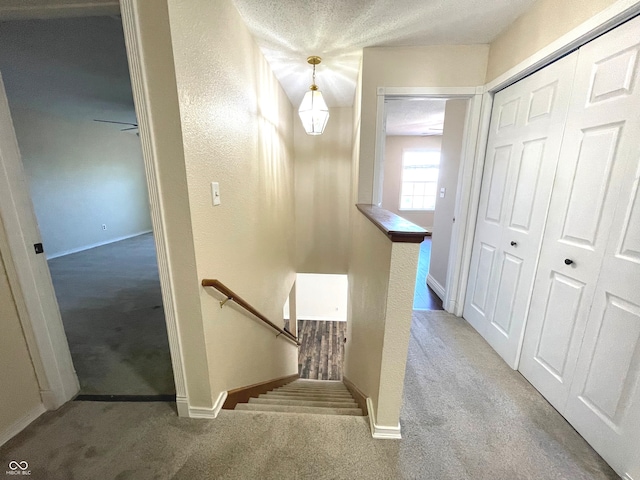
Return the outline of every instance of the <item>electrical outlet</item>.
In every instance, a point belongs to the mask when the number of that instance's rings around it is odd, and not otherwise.
[[[102,224],[102,229],[103,231],[107,229],[106,224]]]

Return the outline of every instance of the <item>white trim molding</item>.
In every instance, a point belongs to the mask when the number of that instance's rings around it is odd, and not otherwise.
[[[188,404],[188,395],[186,385],[182,343],[177,323],[177,312],[166,238],[167,234],[159,188],[159,177],[156,161],[156,139],[151,127],[153,119],[143,64],[144,54],[140,46],[141,42],[139,24],[140,20],[135,0],[121,0],[121,12],[134,101],[138,122],[149,195],[150,209],[157,255],[159,274],[176,391],[176,396],[179,401],[178,413],[181,417],[190,412],[191,408],[184,408],[184,403]]]
[[[441,300],[444,300],[445,294],[445,287],[440,284],[431,274],[428,274],[427,277],[426,282],[428,286],[432,289]]]
[[[367,397],[366,401],[368,413],[371,432],[373,438],[378,439],[401,439],[401,428],[399,423],[397,426],[381,426],[376,423],[372,397]]]
[[[0,432],[0,446],[4,445],[8,441],[19,433],[46,411],[45,406],[41,403],[32,409],[5,429],[4,431]]]
[[[469,231],[473,232],[477,207],[476,192],[479,196],[479,182],[481,178],[484,157],[478,158],[478,152],[485,151],[478,147],[483,138],[481,132],[484,108],[485,86],[471,86],[469,87],[377,87],[378,104],[376,131],[376,145],[374,167],[374,182],[381,182],[374,185],[374,201],[376,193],[382,191],[382,172],[384,168],[384,144],[382,140],[385,136],[384,113],[384,102],[387,97],[404,98],[424,97],[429,98],[468,99],[469,103],[466,117],[464,135],[465,141],[462,148],[454,213],[450,252],[448,262],[446,288],[437,283],[438,295],[443,301],[444,309],[458,316],[462,315],[466,283],[462,284],[462,280],[468,267],[465,263],[469,260],[473,237],[469,237]],[[473,224],[470,229],[469,217],[473,217]]]
[[[228,391],[222,391],[219,395],[216,401],[212,407],[196,407],[188,406],[188,416],[192,418],[215,419],[218,415],[223,405],[226,400],[228,395]]]

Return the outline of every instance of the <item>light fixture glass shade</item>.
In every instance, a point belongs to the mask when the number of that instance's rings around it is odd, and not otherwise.
[[[326,126],[329,116],[329,110],[324,100],[320,91],[316,89],[312,89],[307,91],[299,107],[299,115],[306,133],[310,135],[318,135],[322,134]]]

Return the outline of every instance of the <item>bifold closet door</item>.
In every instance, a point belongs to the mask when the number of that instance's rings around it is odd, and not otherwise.
[[[636,18],[580,48],[572,96],[530,310],[520,365],[521,372],[567,419],[619,474],[640,473],[640,203],[638,187],[640,170],[640,18]]]
[[[572,54],[495,95],[471,263],[463,316],[491,345],[512,368],[516,368],[541,240],[568,107],[577,54]]]

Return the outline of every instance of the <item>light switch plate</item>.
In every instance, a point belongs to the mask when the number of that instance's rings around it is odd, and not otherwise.
[[[445,187],[441,187],[440,192],[440,198],[445,198],[446,189]]]
[[[221,204],[219,185],[219,183],[217,182],[212,182],[211,184],[212,196],[213,206],[217,206]]]

